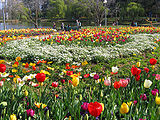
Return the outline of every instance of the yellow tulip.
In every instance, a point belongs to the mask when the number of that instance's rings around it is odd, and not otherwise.
[[[140,62],[137,62],[137,67],[140,67],[141,63],[140,65]]]
[[[13,69],[12,68],[12,72],[17,72],[19,70]]]
[[[24,92],[25,97],[26,96],[28,96],[28,91],[26,89]]]
[[[12,67],[18,67],[18,65],[17,64],[13,64]]]
[[[0,64],[2,64],[6,62],[4,60],[0,60]]]
[[[156,96],[155,101],[157,105],[160,105],[160,97]]]
[[[132,105],[132,101],[128,102],[127,101],[127,105],[130,107]]]
[[[99,103],[102,105],[102,111],[104,111],[104,104],[103,103]]]
[[[16,57],[16,61],[20,61],[21,59],[21,57]]]
[[[10,120],[17,120],[16,116],[17,115],[14,114],[10,115]]]
[[[73,77],[72,82],[72,83],[75,88],[79,83],[79,78],[77,77]]]
[[[43,74],[51,75],[48,71],[42,70],[41,69],[40,73],[45,73]]]
[[[121,114],[125,114],[129,112],[129,106],[125,103],[124,102],[121,106],[120,111]]]

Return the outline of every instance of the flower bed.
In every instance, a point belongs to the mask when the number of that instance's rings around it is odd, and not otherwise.
[[[133,35],[133,41],[127,43],[122,45],[118,44],[114,46],[109,45],[105,47],[100,46],[98,47],[84,45],[83,47],[78,45],[71,44],[67,46],[63,45],[53,44],[52,45],[46,44],[35,39],[33,40],[28,39],[17,41],[12,41],[8,42],[5,46],[0,48],[0,53],[2,57],[6,57],[8,58],[15,59],[19,55],[22,59],[27,60],[37,61],[41,59],[46,59],[51,60],[57,62],[66,62],[85,60],[93,60],[97,61],[104,60],[106,61],[113,58],[117,58],[121,56],[129,56],[135,54],[139,54],[144,51],[147,50],[153,50],[155,46],[156,47],[158,46],[154,41],[158,35],[152,35],[143,34],[139,35]],[[155,39],[151,38],[155,36]]]

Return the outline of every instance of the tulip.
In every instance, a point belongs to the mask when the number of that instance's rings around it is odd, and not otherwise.
[[[95,74],[94,77],[95,80],[98,80],[99,79],[99,75],[97,74]]]
[[[158,80],[160,80],[160,74],[156,74],[156,75],[155,79]]]
[[[151,84],[152,86],[152,81],[146,79],[144,82],[144,87],[146,88],[150,88]]]
[[[15,114],[11,114],[13,115],[10,115],[10,120],[17,120],[17,118]]]
[[[6,69],[6,65],[2,64],[0,64],[0,72],[3,73],[4,73]]]
[[[137,62],[137,67],[140,67],[141,63],[140,65],[140,62]]]
[[[0,81],[0,87],[2,87],[4,83],[3,81]]]
[[[28,96],[28,92],[29,91],[25,90],[24,95],[27,96]]]
[[[114,86],[115,89],[117,89],[121,87],[121,83],[119,81],[115,81]]]
[[[132,67],[131,70],[132,75],[135,76],[137,75],[137,72],[138,68],[134,67]]]
[[[34,67],[33,65],[32,68],[35,72],[36,69],[35,65]]]
[[[75,88],[79,83],[79,78],[77,77],[73,77],[72,82],[72,84]]]
[[[102,111],[104,111],[104,104],[103,103],[99,103],[102,105]]]
[[[144,100],[143,101],[147,100],[147,98],[146,94],[142,94],[144,95],[140,95],[140,99]]]
[[[61,81],[62,84],[66,82],[65,81],[63,78]]]
[[[134,103],[135,106],[137,103],[136,99],[133,103]]]
[[[35,113],[35,111],[31,109],[27,109],[29,110],[26,110],[27,114],[27,116],[29,116],[33,117]]]
[[[58,86],[58,82],[53,82],[52,85],[52,87],[56,88]]]
[[[112,71],[113,73],[117,73],[118,71],[118,67],[116,66],[117,67],[112,67]]]
[[[155,94],[159,94],[159,90],[157,89],[155,89],[151,91],[152,95],[155,96],[157,95]]]
[[[124,102],[121,106],[120,111],[121,114],[125,114],[129,112],[129,106],[125,103]]]
[[[121,78],[119,82],[121,82],[121,87],[126,87],[128,84],[128,80],[122,79]]]
[[[147,74],[149,71],[149,69],[145,67],[144,70]]]
[[[85,73],[84,78],[88,78],[90,75],[91,74],[86,74]]]
[[[81,108],[86,111],[88,110],[88,106],[89,104],[90,103],[84,102],[82,106],[81,104]]]
[[[135,77],[136,81],[139,81],[140,79],[140,75],[136,75]]]
[[[35,76],[38,82],[44,82],[46,75],[43,73],[37,73],[37,75]]]
[[[25,68],[28,68],[29,66],[29,64],[27,62],[25,65]]]
[[[157,62],[157,60],[153,58],[150,59],[150,64],[153,65],[155,65]]]
[[[92,103],[93,102],[89,103],[88,108],[89,113],[93,116],[96,117],[97,117],[101,114],[102,110],[102,105],[100,103],[96,102]]]
[[[157,105],[160,105],[160,97],[156,96],[155,101]]]
[[[104,80],[104,85],[107,86],[111,86],[111,77],[108,77],[108,79]]]

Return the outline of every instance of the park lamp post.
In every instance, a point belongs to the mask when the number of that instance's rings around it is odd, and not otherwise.
[[[6,0],[1,0],[2,4],[3,17],[4,30],[6,30],[5,17],[5,4]]]
[[[105,1],[103,2],[105,5],[105,26],[107,26],[107,19],[106,10],[107,0],[103,0]]]

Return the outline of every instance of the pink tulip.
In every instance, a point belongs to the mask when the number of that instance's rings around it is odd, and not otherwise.
[[[126,87],[128,84],[128,80],[124,79],[120,79],[121,85],[121,87]]]
[[[104,85],[107,86],[111,86],[111,82],[110,77],[108,79],[104,80]]]
[[[29,110],[26,110],[27,114],[27,116],[29,116],[33,117],[35,113],[35,111],[31,109],[27,109]]]
[[[156,74],[156,75],[155,79],[158,80],[160,80],[160,74]]]
[[[81,104],[81,108],[86,111],[88,110],[88,106],[89,104],[90,103],[84,102],[82,106]]]
[[[3,86],[4,82],[2,81],[0,81],[0,86]]]
[[[144,95],[140,95],[140,99],[144,100],[143,101],[147,100],[147,98],[146,94],[142,94]]]
[[[151,91],[153,96],[157,95],[155,94],[160,92],[159,91],[158,89],[157,89],[155,89]]]

